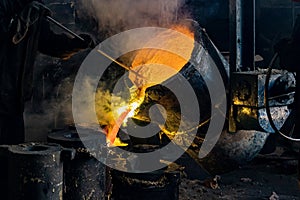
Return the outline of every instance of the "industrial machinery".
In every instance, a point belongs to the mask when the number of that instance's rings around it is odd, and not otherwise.
[[[189,82],[196,94],[201,113],[199,121],[191,123],[198,125],[190,128],[199,129],[196,137],[192,143],[181,141],[188,144],[187,154],[196,161],[198,165],[213,173],[218,173],[248,162],[258,154],[264,146],[269,134],[278,133],[288,140],[299,141],[299,135],[295,134],[297,129],[296,120],[296,110],[299,93],[296,92],[296,84],[299,80],[293,70],[289,72],[281,69],[273,70],[277,55],[272,60],[268,69],[260,70],[255,68],[255,0],[230,0],[230,28],[231,32],[230,63],[226,61],[202,27],[194,21],[189,21],[192,25],[194,39],[200,44],[193,46],[191,59],[178,70],[178,74]],[[92,137],[84,138],[74,130],[63,130],[48,136],[51,142],[59,143],[63,146],[76,148],[75,160],[65,162],[65,175],[69,179],[64,183],[65,189],[63,196],[68,199],[76,199],[79,195],[87,197],[93,196],[110,196],[111,188],[111,180],[106,177],[107,168],[98,161],[87,151],[82,143],[78,145],[79,139],[86,139],[93,142],[97,140]],[[128,135],[116,128],[106,124],[102,126],[106,131],[110,128],[118,133],[121,140],[129,145],[120,147],[127,151],[131,150],[146,154],[149,149],[143,147],[154,147],[153,151],[163,147],[175,137],[173,133],[178,130],[180,118],[180,105],[174,94],[164,86],[157,85],[147,88],[144,101],[139,106],[138,112],[128,124],[135,122],[140,125],[150,124],[149,108],[156,103],[165,106],[167,118],[165,127],[156,136],[140,138]],[[162,169],[156,172],[135,174],[114,170],[112,174],[116,199],[122,199],[122,196],[130,195],[133,190],[142,195],[146,191],[150,198],[177,199],[178,195],[179,174],[177,170],[170,172]],[[227,94],[219,97],[212,107],[216,107],[227,99],[228,105],[227,113],[217,113],[228,120],[223,129],[222,135],[214,148],[203,160],[198,157],[199,150],[205,142],[205,133],[212,117],[210,104],[212,104],[206,82],[208,79],[212,82],[214,78],[210,70],[211,66],[216,66],[221,75],[222,83],[226,88]],[[114,86],[117,81],[124,73],[124,69],[131,69],[102,51],[93,52],[103,60],[112,62],[111,66],[104,74],[101,81],[108,87]],[[122,163],[127,169],[136,167],[131,163],[138,165],[138,162],[131,162],[121,157],[115,159],[117,164]],[[167,80],[167,84],[181,86],[183,81],[175,76]],[[128,132],[134,132],[135,126],[127,127]],[[99,116],[108,119],[109,114],[100,113]],[[80,175],[82,184],[77,184],[75,180]],[[164,61],[169,59],[162,55],[156,56]],[[188,135],[190,129],[186,129],[180,133]],[[204,72],[205,78],[199,72],[199,65]],[[163,52],[147,52],[154,55]],[[83,89],[80,97],[85,97]],[[194,112],[193,106],[188,112]],[[189,119],[184,119],[187,125]],[[179,46],[183,43],[174,43]],[[105,108],[110,111],[110,106]],[[113,152],[113,147],[108,152]],[[69,32],[77,37],[75,33]],[[155,122],[160,120],[154,118]],[[157,126],[162,125],[157,122]]]
[[[248,161],[254,158],[262,149],[269,134],[275,132],[280,133],[288,139],[297,140],[296,136],[288,135],[293,129],[293,120],[295,112],[295,97],[296,77],[294,73],[281,70],[260,70],[255,68],[255,1],[233,0],[230,3],[230,27],[231,33],[230,60],[229,65],[227,62],[207,35],[206,31],[199,26],[194,24],[195,40],[201,44],[194,47],[191,59],[178,71],[188,81],[195,91],[199,103],[201,115],[200,124],[210,118],[211,109],[207,105],[211,104],[208,93],[207,86],[204,79],[211,76],[210,71],[204,67],[216,65],[221,75],[227,90],[228,109],[229,113],[218,113],[227,116],[229,125],[221,138],[215,149],[219,152],[226,154],[218,157],[227,157],[235,161],[240,164]],[[139,108],[140,112],[132,118],[142,124],[150,121],[148,112],[148,108],[155,103],[159,103],[169,108],[166,125],[169,129],[164,133],[175,131],[178,127],[178,103],[175,98],[166,88],[159,86],[147,87],[144,103]],[[102,80],[106,85],[113,86],[124,72],[122,68],[128,70],[130,68],[115,60],[104,51],[98,51],[100,56],[113,62],[110,69],[104,76]],[[137,138],[131,137],[129,141],[136,145],[138,142],[147,143],[153,143],[153,138],[144,138],[137,142]],[[200,63],[200,65],[206,73],[206,77],[201,76],[197,71],[192,63]],[[175,76],[165,82],[171,83],[178,81]],[[162,141],[155,140],[153,145],[161,145]],[[116,71],[119,72],[120,76],[112,76]],[[161,54],[161,52],[147,52],[150,54]],[[157,57],[163,59],[163,54]],[[201,129],[205,129],[205,126],[200,126]],[[234,148],[232,144],[237,144]],[[272,67],[274,62],[269,65]],[[163,138],[156,137],[158,140]],[[199,136],[201,136],[202,130],[200,132]]]
[[[292,135],[295,129],[296,97],[296,76],[294,71],[287,71],[283,68],[274,70],[275,61],[278,57],[278,54],[275,55],[270,64],[268,70],[259,70],[255,69],[255,5],[255,1],[230,0],[231,34],[231,84],[231,105],[229,117],[229,132],[236,132],[237,129],[260,130],[271,133],[279,133],[287,139],[294,141],[300,141],[296,135]]]

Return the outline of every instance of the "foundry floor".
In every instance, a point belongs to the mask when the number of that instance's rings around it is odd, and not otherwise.
[[[212,189],[204,186],[202,181],[198,180],[182,179],[180,187],[180,200],[198,200],[202,199],[207,200],[215,200],[219,199],[232,200],[265,200],[296,200],[300,199],[300,186],[297,179],[297,161],[286,161],[270,159],[255,159],[251,164],[241,167],[238,169],[222,175],[217,189]]]

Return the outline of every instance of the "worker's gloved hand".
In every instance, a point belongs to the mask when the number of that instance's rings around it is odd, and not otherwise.
[[[75,37],[72,42],[74,42],[75,48],[82,49],[90,48],[94,48],[95,47],[95,43],[92,37],[88,34],[80,34],[79,36],[83,38],[85,40],[83,41],[80,39]]]
[[[46,16],[51,16],[52,14],[51,10],[43,4],[37,1],[33,1],[24,6],[24,9],[20,12],[19,17],[22,21],[24,23],[29,26],[33,24],[40,18]]]
[[[17,18],[13,19],[15,20],[15,29],[14,31],[15,33],[13,37],[12,42],[15,44],[17,44],[24,39],[27,34],[29,27],[30,27],[37,22],[40,18],[49,15],[50,17],[51,13],[51,12],[49,8],[48,8],[43,4],[37,1],[32,1],[24,6],[24,8],[17,14]]]

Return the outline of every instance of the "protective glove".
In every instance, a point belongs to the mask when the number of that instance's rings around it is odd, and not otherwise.
[[[24,39],[27,34],[29,27],[36,23],[41,17],[45,16],[49,16],[52,14],[49,8],[48,8],[43,4],[37,1],[33,1],[29,3],[28,3],[21,12],[17,15],[16,22],[17,23],[15,32],[16,32],[12,40],[14,44],[17,44]]]
[[[41,17],[44,16],[51,16],[52,14],[51,10],[43,4],[37,1],[32,1],[24,7],[24,9],[20,12],[19,16],[20,18],[24,23],[32,25],[33,24]]]
[[[95,47],[95,43],[92,37],[88,34],[80,34],[79,36],[83,38],[85,40],[83,41],[78,38],[74,38],[72,41],[74,46],[74,48],[83,49],[89,48],[93,48]]]

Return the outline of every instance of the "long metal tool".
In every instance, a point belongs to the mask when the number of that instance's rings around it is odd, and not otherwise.
[[[105,57],[119,65],[121,67],[129,71],[131,70],[130,67],[127,66],[119,62],[101,50],[99,48],[97,51]]]
[[[50,16],[46,16],[46,19],[62,29],[70,34],[75,37],[83,41],[85,41],[82,37],[77,34],[66,27],[51,17]]]
[[[143,76],[129,67],[119,62],[106,53],[99,49],[96,51],[98,52],[102,55],[118,65],[123,68],[126,69],[126,70],[131,72],[137,76],[138,76],[146,80],[147,80],[147,78]]]

